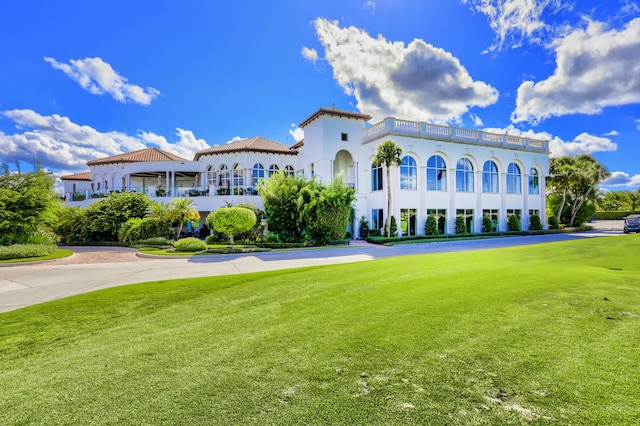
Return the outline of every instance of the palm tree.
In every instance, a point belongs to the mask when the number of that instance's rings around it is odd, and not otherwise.
[[[382,144],[378,145],[376,154],[372,163],[377,167],[384,165],[386,170],[387,194],[387,215],[385,223],[385,235],[391,235],[390,231],[391,223],[392,193],[391,187],[390,168],[393,165],[399,165],[401,161],[402,148],[397,145],[393,140],[385,140]]]
[[[176,198],[171,201],[170,208],[172,219],[178,222],[177,238],[180,238],[181,231],[184,224],[187,220],[200,220],[200,215],[198,211],[194,205],[193,200],[185,198]]]
[[[640,189],[628,193],[628,201],[631,213],[632,212],[634,212],[640,203]]]
[[[157,202],[152,202],[149,206],[146,211],[146,217],[152,217],[158,219],[159,224],[169,223],[173,221],[171,205],[169,203]]]

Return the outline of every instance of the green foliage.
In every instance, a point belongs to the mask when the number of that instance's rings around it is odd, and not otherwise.
[[[167,238],[161,237],[155,237],[151,238],[135,241],[135,246],[154,246],[161,247],[170,246],[174,246],[174,241]]]
[[[390,217],[389,226],[389,234],[385,229],[385,236],[391,238],[397,237],[398,233],[398,229],[397,224],[395,217],[395,216],[391,215]]]
[[[194,204],[194,200],[187,198],[174,198],[169,205],[169,214],[173,222],[179,224],[176,233],[176,237],[179,238],[181,234],[183,226],[186,224],[186,221],[196,221],[200,219],[200,215]]]
[[[529,230],[542,230],[543,228],[540,217],[536,214],[532,214],[529,219]]]
[[[265,231],[266,223],[267,222],[261,219],[265,217],[264,212],[259,207],[252,203],[248,202],[242,202],[235,205],[235,207],[246,208],[254,212],[256,219],[255,225],[248,231],[244,232],[234,235],[235,240],[239,241],[244,240],[254,242],[258,240],[263,238]]]
[[[463,215],[457,215],[455,220],[455,224],[456,234],[467,234],[468,232],[465,219]]]
[[[180,239],[175,242],[175,250],[178,252],[197,252],[206,250],[207,246],[205,242],[197,238],[190,237],[188,238],[184,238]]]
[[[122,242],[127,242],[129,243],[157,237],[166,239],[173,236],[173,232],[170,223],[161,223],[159,219],[155,217],[145,217],[143,218],[134,218],[130,219],[121,226],[118,232],[118,240]]]
[[[439,233],[438,224],[437,219],[435,215],[432,214],[427,216],[427,218],[425,222],[425,235],[438,235]]]
[[[206,219],[207,226],[218,232],[223,233],[229,236],[229,241],[232,247],[234,243],[234,235],[246,232],[252,229],[256,223],[257,218],[253,210],[241,207],[224,207],[210,213]]]
[[[7,164],[3,165],[5,173],[0,176],[0,245],[6,245],[24,243],[42,242],[50,244],[54,239],[52,231],[57,221],[60,204],[60,199],[53,189],[55,178],[50,174],[38,168],[36,171],[27,173],[18,172],[10,174]]]
[[[374,166],[385,166],[387,195],[387,217],[385,223],[385,235],[390,236],[393,232],[397,233],[397,230],[392,231],[393,226],[391,223],[391,218],[389,217],[392,207],[392,196],[393,192],[391,186],[390,168],[394,165],[399,165],[401,162],[402,148],[396,144],[393,140],[387,140],[378,145],[373,161]]]
[[[335,240],[344,238],[350,216],[352,212],[352,204],[355,199],[355,190],[344,186],[341,180],[336,179],[327,186],[300,176],[292,176],[279,172],[260,182],[258,190],[262,197],[266,216],[270,232],[277,233],[283,242],[301,242],[306,240],[316,245],[324,245],[330,240]]]
[[[509,215],[507,223],[507,229],[512,232],[521,230],[521,222],[517,215],[513,214]]]
[[[128,220],[132,218],[143,218],[151,202],[146,195],[133,192],[114,193],[92,204],[86,208],[86,215],[87,223],[90,233],[90,241],[116,241],[118,236],[118,231],[123,224]]]
[[[548,217],[548,223],[549,229],[559,229],[559,223],[557,217],[554,215],[552,215]]]
[[[50,255],[55,251],[56,247],[55,245],[47,244],[16,244],[9,246],[0,246],[0,260],[32,258],[46,256]]]
[[[495,230],[495,226],[490,216],[485,215],[482,219],[482,231],[483,233],[487,233],[494,232]]]
[[[89,243],[91,234],[87,217],[86,209],[79,207],[63,207],[60,211],[60,216],[55,231],[59,238],[60,244],[73,245],[83,245]]]
[[[368,237],[369,233],[369,224],[365,217],[366,216],[362,216],[359,221],[359,234],[361,239],[365,239]]]
[[[640,211],[596,211],[595,214],[598,220],[621,220],[625,217],[632,214],[640,214]]]

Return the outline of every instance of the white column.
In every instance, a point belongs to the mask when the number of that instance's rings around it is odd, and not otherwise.
[[[499,223],[500,231],[504,231],[507,230],[506,203],[506,173],[502,172],[500,174],[499,191],[500,189],[501,202],[499,216]]]
[[[483,207],[482,198],[482,170],[476,170],[476,180],[475,187],[477,195],[476,206],[476,211],[474,215],[474,230],[469,232],[481,232],[482,228],[482,211]]]
[[[524,196],[523,203],[523,208],[521,228],[524,230],[529,230],[529,222],[528,193],[529,187],[528,183],[528,179],[529,175],[527,174],[523,174],[523,180],[521,183],[522,188],[521,189]]]
[[[449,169],[448,178],[448,189],[450,197],[449,204],[449,208],[447,214],[447,234],[451,234],[455,233],[456,207],[456,184],[455,180],[456,176],[456,168],[451,168],[453,169]]]

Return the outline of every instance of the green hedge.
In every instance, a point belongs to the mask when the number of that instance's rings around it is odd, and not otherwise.
[[[291,243],[271,242],[257,242],[253,244],[258,247],[265,248],[277,249],[288,248],[302,248],[306,247],[306,243]]]
[[[56,247],[55,245],[25,244],[14,244],[16,245],[4,246],[0,246],[0,260],[31,258],[39,257],[51,255],[55,251]]]
[[[591,218],[594,220],[621,220],[625,217],[629,215],[636,214],[640,214],[640,211],[596,211],[595,215]]]

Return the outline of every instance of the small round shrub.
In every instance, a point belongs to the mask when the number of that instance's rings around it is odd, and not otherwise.
[[[517,215],[513,214],[508,217],[507,227],[509,232],[510,231],[521,231],[521,224],[520,220]]]
[[[175,243],[175,248],[177,252],[195,252],[202,251],[206,250],[207,246],[205,242],[197,238],[191,237],[180,239]]]
[[[534,214],[530,216],[529,221],[529,229],[538,231],[543,229],[540,217],[538,215]]]
[[[549,229],[559,229],[559,223],[557,217],[553,215],[551,215],[550,217],[549,215],[548,221]]]

